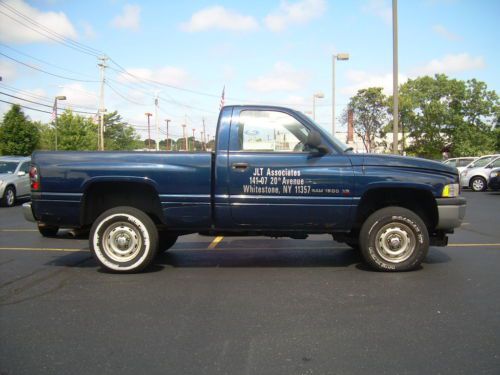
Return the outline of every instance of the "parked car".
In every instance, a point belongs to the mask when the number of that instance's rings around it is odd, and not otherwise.
[[[444,161],[443,160],[443,164],[448,165],[452,167],[454,167],[458,169],[459,173],[463,171],[467,166],[479,158],[477,157],[459,157],[457,158],[450,158]]]
[[[500,168],[494,168],[490,173],[490,174],[488,182],[488,188],[492,190],[499,190],[500,188]]]
[[[29,197],[30,193],[30,182],[29,177],[30,161],[30,157],[0,156],[0,201],[1,205],[9,207],[13,206],[17,199]]]
[[[468,168],[463,171],[460,176],[460,183],[463,188],[469,188],[476,192],[484,191],[487,189],[487,185],[491,170],[494,168],[500,167],[500,157],[497,155],[492,157],[488,160],[485,158],[483,162],[479,163],[478,162],[483,159],[479,159],[472,164],[476,164],[476,167],[472,168]]]

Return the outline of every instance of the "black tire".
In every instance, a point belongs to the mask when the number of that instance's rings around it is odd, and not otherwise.
[[[167,232],[163,231],[159,231],[159,239],[158,254],[164,253],[165,252],[171,248],[176,242],[178,238],[178,236],[174,234]]]
[[[156,254],[158,247],[158,232],[154,223],[150,217],[142,211],[132,207],[122,206],[110,209],[106,211],[97,218],[91,228],[89,240],[91,252],[97,261],[104,269],[115,272],[128,273],[140,272],[150,265]]]
[[[7,207],[12,207],[15,205],[16,199],[16,191],[14,187],[15,186],[7,186],[4,191],[3,197],[2,197],[1,201],[1,205]]]
[[[367,218],[361,229],[360,236],[360,247],[363,257],[368,264],[375,269],[381,271],[408,271],[417,268],[425,258],[428,252],[429,246],[429,237],[427,229],[421,218],[410,210],[400,207],[386,207],[375,212]],[[390,245],[389,241],[394,241]]]
[[[470,182],[470,188],[475,192],[481,192],[486,190],[487,188],[487,184],[486,180],[482,177],[478,176],[474,177],[473,177]]]
[[[40,223],[38,223],[38,229],[40,233],[43,237],[56,237],[57,234],[59,229],[57,226],[53,226],[47,225]]]

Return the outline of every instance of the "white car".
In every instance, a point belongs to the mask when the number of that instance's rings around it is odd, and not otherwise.
[[[486,157],[482,157],[474,162],[463,171],[460,175],[460,183],[461,187],[466,188],[470,188],[476,192],[483,191],[487,189],[487,182],[492,168],[500,167],[500,155],[490,155]]]
[[[443,161],[443,164],[448,165],[452,167],[456,167],[460,174],[469,164],[470,164],[479,158],[477,157],[460,157],[456,158],[450,158],[445,161]]]
[[[31,160],[29,157],[0,156],[0,203],[4,206],[10,207],[14,205],[17,199],[29,197],[30,195],[30,185],[29,172]]]

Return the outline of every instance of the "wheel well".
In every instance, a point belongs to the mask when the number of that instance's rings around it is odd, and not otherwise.
[[[438,216],[437,205],[434,197],[430,191],[408,188],[381,188],[367,191],[362,197],[357,210],[354,226],[355,229],[359,230],[366,219],[374,212],[382,208],[390,206],[397,206],[406,208],[417,214],[424,222],[429,229],[434,229],[438,221]]]
[[[479,175],[474,175],[476,176],[472,176],[469,180],[469,186],[471,186],[474,179],[476,178],[480,178],[484,181],[486,182],[486,180],[483,176]]]
[[[83,226],[92,224],[99,215],[105,211],[114,207],[121,206],[128,206],[136,208],[146,213],[158,224],[162,222],[163,216],[161,205],[157,191],[152,186],[138,182],[96,182],[87,188],[83,195],[80,221]]]

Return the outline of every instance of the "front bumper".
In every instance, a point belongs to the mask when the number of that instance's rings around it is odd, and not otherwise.
[[[436,229],[451,229],[456,228],[460,226],[465,216],[466,208],[466,199],[461,197],[455,198],[436,198],[438,213],[438,223]]]
[[[32,209],[31,202],[27,202],[22,205],[23,213],[24,217],[27,221],[36,222]]]
[[[494,190],[499,190],[500,188],[500,177],[496,176],[498,177],[493,177],[489,179],[488,186],[489,189]]]

